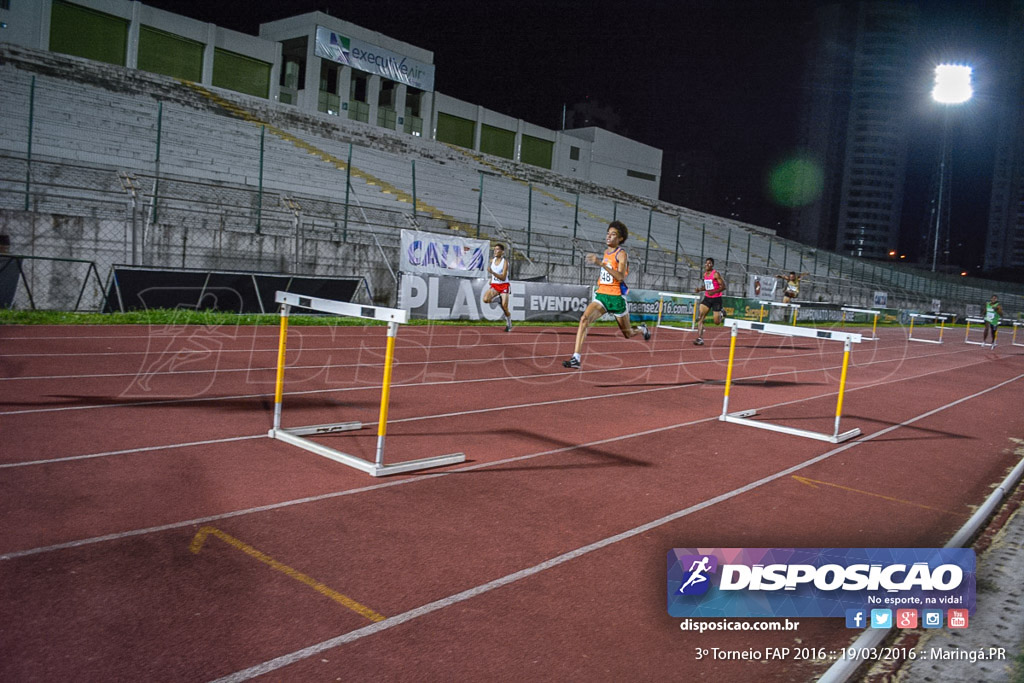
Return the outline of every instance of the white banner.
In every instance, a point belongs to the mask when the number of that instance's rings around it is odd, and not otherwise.
[[[748,278],[748,284],[747,297],[757,299],[774,299],[778,280],[775,276],[750,274]]]
[[[872,307],[877,308],[886,308],[888,304],[887,299],[888,297],[887,292],[879,291],[875,291],[873,297],[873,302]]]
[[[426,91],[434,91],[434,65],[426,64],[378,46],[338,34],[323,27],[317,25],[315,55],[363,71],[375,74]]]
[[[488,241],[441,234],[402,229],[401,237],[400,270],[405,272],[464,277],[484,277],[490,258]]]
[[[400,308],[410,311],[411,317],[435,320],[484,320],[499,321],[504,318],[497,297],[492,304],[482,304],[482,296],[489,284],[487,280],[402,274],[398,303]],[[541,282],[513,281],[510,285],[508,304],[513,321],[534,320],[552,320],[574,321],[579,319],[590,300],[591,288],[583,285],[566,285]]]

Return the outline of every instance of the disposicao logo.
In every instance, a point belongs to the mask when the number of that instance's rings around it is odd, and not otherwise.
[[[679,558],[681,565],[690,567],[684,575],[683,580],[678,592],[683,595],[701,595],[706,593],[711,584],[708,575],[715,573],[718,565],[718,558],[713,555],[692,555]]]
[[[789,617],[845,617],[853,610],[891,610],[898,608],[954,607],[972,612],[975,600],[975,558],[973,550],[958,548],[871,549],[841,548],[676,548],[668,553],[668,612],[674,617]]]

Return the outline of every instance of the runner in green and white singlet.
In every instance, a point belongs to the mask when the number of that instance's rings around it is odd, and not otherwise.
[[[988,338],[991,332],[991,348],[995,348],[996,344],[996,337],[997,329],[1003,313],[1001,305],[998,301],[997,295],[993,294],[989,302],[985,303],[985,327],[982,345],[988,342]]]

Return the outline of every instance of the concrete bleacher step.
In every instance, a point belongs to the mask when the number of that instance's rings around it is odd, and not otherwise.
[[[613,201],[631,229],[633,243],[646,250],[651,261],[674,258],[681,267],[698,267],[702,226],[706,226],[704,251],[724,257],[729,229],[733,229],[729,260],[767,263],[764,250],[771,232],[562,176],[554,172],[425,139],[406,136],[366,124],[300,112],[284,105],[218,89],[198,89],[165,77],[41,53],[26,57],[19,48],[2,47],[0,55],[16,54],[13,63],[45,63],[46,76],[39,76],[37,96],[48,103],[38,149],[57,156],[66,142],[86,161],[99,164],[106,153],[127,168],[155,173],[156,115],[162,101],[163,129],[159,171],[219,182],[242,181],[254,188],[258,181],[266,191],[299,195],[312,207],[316,195],[327,201],[342,202],[345,189],[338,170],[359,181],[355,199],[361,206],[391,207],[396,215],[415,213],[424,224],[476,233],[476,223],[513,235],[526,235],[528,186],[533,183],[531,226],[534,240],[547,239],[564,250],[573,234],[599,247],[606,223],[613,217]],[[29,73],[5,59],[0,68],[13,84],[9,91],[17,98],[16,113],[26,109]],[[55,105],[75,93],[83,104],[73,112]],[[261,127],[266,131],[264,173],[259,178]],[[18,131],[17,116],[0,123],[0,130]],[[656,211],[648,245],[647,220],[651,209]],[[124,138],[138,142],[129,153],[119,144]],[[748,254],[745,233],[754,234]],[[90,127],[103,132],[90,139]],[[681,221],[678,239],[673,219]],[[772,251],[773,266],[782,255]],[[12,150],[19,137],[12,134]],[[321,163],[310,165],[308,156]]]

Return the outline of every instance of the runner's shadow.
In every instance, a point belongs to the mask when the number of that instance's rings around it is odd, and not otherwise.
[[[904,437],[896,436],[897,431],[892,432],[892,436],[887,436],[871,440],[875,442],[923,440],[946,438],[962,440],[972,438],[962,434],[944,430],[924,428],[913,425],[904,425],[900,427],[919,434],[915,436]],[[843,413],[842,418],[844,426],[850,424],[847,420],[855,420],[875,424],[883,428],[898,426],[900,423],[883,420],[872,417]]]
[[[688,381],[686,382],[669,382],[631,383],[627,386],[630,388],[635,387],[680,387],[693,386],[706,383],[702,381]],[[609,385],[593,385],[597,388],[610,388],[614,389],[623,388],[623,384],[613,384]]]
[[[904,425],[903,428],[922,433],[918,436],[883,438],[871,439],[875,442],[920,440],[941,438],[966,439],[970,437],[949,431],[923,428],[912,425]],[[766,415],[759,410],[758,418],[767,422],[783,424],[814,420],[819,421],[833,420],[835,416],[830,414],[798,416],[788,415],[784,417],[777,417],[770,414]],[[851,423],[852,421],[872,423],[880,426],[883,429],[901,424],[854,414],[843,414],[841,420],[844,429],[860,425]]]
[[[462,472],[452,472],[452,474],[472,474],[498,472],[537,470],[567,470],[601,468],[632,467],[641,468],[654,466],[650,462],[602,450],[592,446],[582,446],[566,440],[556,439],[522,429],[504,428],[504,429],[460,433],[465,434],[498,435],[513,439],[525,439],[542,444],[541,452],[555,456],[559,450],[565,450],[565,454],[575,457],[582,456],[592,462],[568,463],[530,464],[535,458],[526,459],[520,462],[511,462],[504,466],[491,466],[481,469]]]
[[[774,380],[762,380],[751,379],[747,380],[733,380],[731,385],[738,386],[754,386],[770,388],[781,387],[806,386],[812,386],[825,384],[822,382],[805,382]],[[704,380],[700,383],[707,385],[720,386],[725,386],[725,380],[713,379],[715,380]]]

